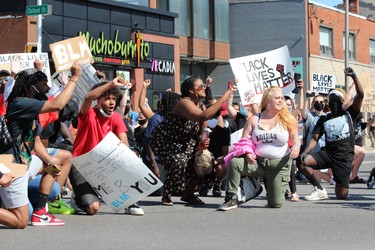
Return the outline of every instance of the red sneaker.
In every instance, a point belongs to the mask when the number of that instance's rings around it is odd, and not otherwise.
[[[56,218],[45,210],[47,209],[45,208],[42,209],[37,211],[34,211],[32,215],[31,224],[34,226],[62,226],[65,224],[64,221]]]

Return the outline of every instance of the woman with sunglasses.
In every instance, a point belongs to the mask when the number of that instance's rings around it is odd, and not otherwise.
[[[165,119],[159,126],[155,128],[150,138],[150,146],[166,169],[166,178],[164,184],[164,190],[162,200],[163,205],[169,206],[173,205],[171,195],[176,195],[181,196],[182,201],[192,204],[205,204],[198,197],[194,196],[194,192],[199,182],[193,166],[194,155],[198,148],[202,132],[207,120],[213,118],[218,110],[220,110],[222,103],[228,99],[235,88],[230,87],[218,101],[207,109],[202,108],[201,100],[206,97],[205,90],[206,86],[198,76],[192,76],[184,81],[181,86],[181,99],[167,115]],[[204,141],[207,147],[208,141]]]
[[[260,106],[261,111],[258,115],[254,115],[249,118],[244,127],[242,138],[247,138],[255,144],[255,155],[251,153],[245,154],[231,159],[227,178],[227,182],[225,202],[217,209],[220,211],[226,211],[234,209],[238,207],[237,194],[242,175],[246,175],[260,177],[264,177],[267,194],[268,207],[277,208],[281,207],[285,199],[284,195],[290,179],[290,174],[292,163],[292,159],[298,156],[300,148],[300,140],[298,136],[298,128],[297,121],[288,110],[285,104],[281,88],[277,87],[271,87],[264,90]],[[294,146],[288,147],[288,140],[289,138]]]

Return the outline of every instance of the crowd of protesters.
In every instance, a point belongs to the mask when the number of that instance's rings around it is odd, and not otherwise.
[[[120,141],[132,150],[156,176],[162,179],[164,186],[153,195],[161,195],[161,205],[173,206],[175,197],[186,203],[202,206],[206,204],[199,196],[207,196],[212,189],[212,196],[220,197],[225,190],[224,204],[218,205],[218,210],[227,211],[238,207],[238,190],[241,186],[243,176],[254,176],[255,180],[263,182],[267,193],[267,206],[279,209],[290,194],[292,202],[300,200],[295,186],[296,176],[301,175],[313,186],[313,192],[304,199],[313,201],[327,199],[328,194],[319,181],[323,178],[334,185],[337,199],[346,199],[350,183],[366,183],[364,179],[358,177],[358,170],[364,157],[362,141],[362,130],[368,129],[373,147],[375,115],[367,122],[361,121],[360,110],[364,95],[363,88],[353,69],[345,69],[344,74],[352,78],[353,83],[348,95],[341,89],[333,89],[326,95],[318,94],[304,99],[303,83],[300,79],[296,87],[301,89],[298,103],[290,96],[283,96],[282,89],[277,87],[264,88],[261,103],[242,106],[232,100],[237,86],[228,85],[228,89],[218,99],[212,96],[213,79],[208,77],[204,80],[197,76],[191,76],[181,83],[181,93],[176,93],[169,89],[163,93],[157,110],[151,108],[146,97],[151,80],[144,81],[139,100],[140,112],[135,111],[127,98],[133,84],[118,77],[108,81],[102,72],[97,71],[97,76],[102,80],[87,93],[79,107],[71,98],[82,72],[81,65],[75,62],[71,68],[71,77],[65,82],[65,86],[53,100],[46,95],[49,91],[48,78],[41,70],[41,63],[36,59],[34,68],[17,72],[0,70],[0,114],[4,117],[13,141],[10,145],[1,145],[0,154],[12,154],[15,162],[29,166],[25,174],[16,179],[13,173],[0,172],[0,192],[3,208],[0,208],[0,223],[11,228],[23,228],[30,223],[35,226],[62,226],[65,222],[52,214],[71,214],[82,212],[94,216],[99,210],[102,202],[99,196],[76,168],[71,163],[70,159],[89,152],[110,132],[114,133]],[[231,148],[230,134],[243,128],[240,148]],[[143,215],[145,211],[136,203],[125,209],[125,213],[133,215]],[[72,202],[68,206],[60,195],[66,187],[72,190]],[[367,187],[372,188],[375,183],[375,169],[367,180]],[[58,111],[57,120],[44,122],[44,114],[50,115]],[[126,89],[122,94],[120,88]]]

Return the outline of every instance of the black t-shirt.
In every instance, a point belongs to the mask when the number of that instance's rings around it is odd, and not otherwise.
[[[352,161],[354,153],[354,138],[353,117],[357,117],[357,116],[351,107],[344,114],[344,115],[336,117],[332,117],[331,112],[321,116],[318,121],[313,131],[314,134],[318,133],[321,135],[325,134],[325,148],[327,152],[330,156],[339,161]]]
[[[35,99],[22,97],[17,99],[9,105],[9,108],[7,113],[8,127],[13,137],[13,138],[17,138],[16,146],[8,150],[4,153],[12,153],[15,157],[18,162],[28,164],[31,159],[31,151],[33,150],[36,136],[40,135],[41,131],[41,126],[39,123],[38,116],[45,102],[46,101],[40,101]]]
[[[235,122],[237,130],[244,128],[244,126],[247,121],[246,115],[245,117],[243,114],[242,114],[238,112],[235,119]]]
[[[136,144],[136,142],[133,131],[130,125],[129,126],[129,122],[127,118],[124,118],[123,120],[127,129],[127,132],[126,133],[129,145],[133,149]]]
[[[209,151],[213,154],[215,158],[217,158],[223,155],[222,152],[222,147],[225,146],[229,146],[230,144],[230,134],[228,130],[219,126],[216,126],[213,130],[211,134],[210,133],[210,138]]]

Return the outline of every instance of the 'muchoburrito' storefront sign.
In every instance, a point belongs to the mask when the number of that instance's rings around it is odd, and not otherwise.
[[[119,65],[130,65],[130,60],[137,59],[137,63],[136,66],[139,67],[141,61],[146,59],[150,52],[150,46],[148,42],[144,41],[142,35],[137,31],[135,38],[135,43],[133,40],[123,41],[119,41],[118,36],[119,31],[116,30],[113,40],[105,38],[104,33],[100,32],[99,38],[95,38],[91,36],[89,32],[79,32],[79,35],[85,36],[88,45],[92,54],[93,54],[95,62],[102,62]]]

